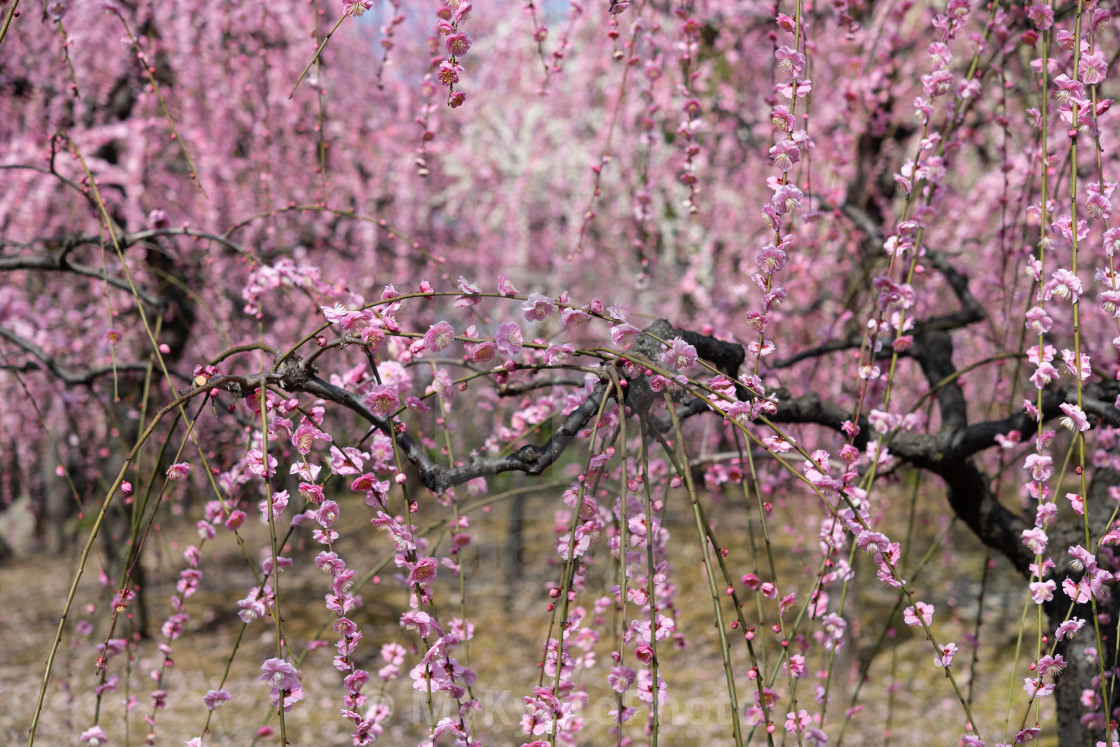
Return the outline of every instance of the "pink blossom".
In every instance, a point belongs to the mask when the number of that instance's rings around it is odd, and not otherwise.
[[[1065,269],[1059,269],[1053,273],[1051,280],[1044,285],[1042,290],[1043,298],[1047,300],[1054,296],[1066,301],[1076,304],[1083,291],[1082,284],[1075,274]]]
[[[456,388],[447,371],[443,369],[439,369],[434,373],[432,387],[434,392],[445,402],[450,402],[455,398],[456,392]]]
[[[800,151],[792,140],[783,140],[771,147],[769,151],[770,158],[776,167],[783,173],[789,172],[800,159]]]
[[[1028,16],[1038,30],[1044,31],[1049,29],[1053,25],[1054,17],[1053,9],[1048,4],[1040,3],[1036,3],[1028,8]]]
[[[574,327],[582,327],[591,317],[587,311],[577,308],[568,307],[561,310],[561,325],[563,329],[568,329]]]
[[[798,78],[804,71],[806,60],[804,55],[786,46],[780,46],[775,52],[776,66],[778,71],[783,75],[790,78]]]
[[[1065,369],[1076,379],[1084,381],[1088,379],[1091,373],[1090,356],[1085,353],[1081,353],[1079,364],[1075,364],[1074,359],[1075,355],[1074,351],[1067,349],[1062,349],[1062,356]]]
[[[498,352],[508,358],[514,358],[520,353],[522,345],[522,334],[519,325],[515,322],[505,322],[499,325],[495,338],[495,342]]]
[[[459,82],[459,75],[463,70],[461,65],[444,60],[439,63],[436,76],[440,82],[447,86],[449,86]]]
[[[190,471],[191,465],[186,462],[172,464],[167,471],[167,478],[170,480],[182,480],[186,478]]]
[[[1060,624],[1054,633],[1057,640],[1061,640],[1068,637],[1071,638],[1085,625],[1086,621],[1079,618],[1073,618]]]
[[[396,387],[389,385],[375,385],[365,397],[365,403],[375,415],[384,418],[396,411],[400,404]]]
[[[87,744],[91,747],[100,747],[109,743],[108,737],[100,726],[94,726],[81,733],[80,738],[82,742]]]
[[[315,441],[320,441],[331,442],[333,439],[331,435],[322,431],[311,422],[305,420],[295,431],[292,435],[291,440],[299,453],[304,455],[309,454]]]
[[[679,337],[670,340],[668,348],[660,354],[659,359],[661,362],[678,369],[685,369],[691,366],[696,362],[697,354],[695,347]]]
[[[934,656],[934,665],[937,667],[950,667],[958,648],[955,643],[947,643],[941,647],[940,652]]]
[[[496,344],[490,341],[485,341],[475,344],[465,344],[464,347],[471,362],[483,365],[490,363],[495,357],[497,351]]]
[[[636,680],[637,674],[634,670],[628,667],[620,666],[615,666],[610,669],[607,679],[608,683],[612,690],[618,693],[623,693],[630,689]]]
[[[569,343],[559,345],[551,345],[546,349],[544,357],[547,364],[551,366],[558,366],[567,363],[575,352],[574,347]]]
[[[261,669],[262,674],[257,678],[274,690],[292,690],[299,686],[299,677],[298,672],[294,666],[279,658],[271,658],[262,664]]]
[[[463,33],[455,33],[448,36],[445,40],[445,47],[448,53],[454,56],[461,56],[467,53],[471,46],[471,42],[468,36]]]
[[[358,17],[362,15],[373,6],[373,0],[342,0],[343,10],[344,14]]]
[[[525,314],[526,321],[542,321],[548,317],[555,313],[555,303],[551,298],[535,292],[530,294],[527,301],[521,307]]]
[[[1085,414],[1076,404],[1066,403],[1059,405],[1059,409],[1066,414],[1058,421],[1066,428],[1072,431],[1074,430],[1083,432],[1089,429],[1090,425]]]
[[[614,324],[611,328],[611,337],[613,342],[617,345],[624,347],[630,345],[637,336],[641,334],[641,330],[627,323]]]
[[[337,575],[345,569],[345,565],[335,552],[321,551],[315,559],[315,564],[319,569],[332,575]]]
[[[209,690],[203,698],[204,703],[209,710],[213,710],[222,703],[232,699],[232,695],[224,688],[219,690]]]
[[[438,352],[446,348],[454,341],[455,333],[454,329],[447,321],[440,321],[429,327],[428,331],[424,334],[423,341],[425,349],[431,352]]]
[[[276,475],[277,459],[270,454],[266,455],[259,449],[249,449],[246,459],[249,471],[253,474],[266,479]]]
[[[1105,78],[1107,74],[1108,65],[1104,55],[1099,52],[1086,53],[1081,56],[1078,70],[1081,81],[1087,85],[1095,85],[1101,83]]]
[[[434,558],[426,557],[418,560],[410,566],[407,582],[410,586],[415,585],[428,585],[434,581],[436,577],[438,569],[438,563]]]
[[[339,475],[359,475],[365,460],[369,459],[369,454],[360,451],[353,447],[345,447],[341,450],[332,445],[330,449],[330,456],[329,463],[333,472]]]
[[[403,614],[401,618],[401,624],[406,628],[415,631],[423,638],[427,638],[434,632],[438,634],[439,628],[435,621],[428,613],[416,610],[412,610]]]
[[[931,624],[934,611],[933,605],[920,602],[916,602],[915,605],[907,607],[904,613],[904,620],[907,625],[912,626],[916,626],[922,623],[926,628]]]

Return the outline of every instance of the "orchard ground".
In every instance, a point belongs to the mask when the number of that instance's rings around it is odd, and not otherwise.
[[[543,631],[548,629],[554,513],[561,505],[558,495],[537,491],[527,496],[522,533],[510,537],[510,506],[500,503],[471,517],[476,539],[463,553],[470,620],[476,627],[469,660],[483,686],[473,690],[483,709],[475,718],[477,733],[490,745],[516,745],[528,740],[517,726],[524,711],[520,699],[535,683]],[[671,557],[680,589],[678,628],[687,638],[687,648],[661,648],[670,696],[662,715],[661,745],[733,745],[722,662],[686,496],[677,492],[667,504],[667,524],[675,536]],[[201,734],[207,714],[201,697],[218,684],[242,627],[235,602],[252,582],[232,534],[205,556],[202,587],[185,605],[191,619],[162,685],[173,696],[155,718],[156,744],[177,744]],[[22,557],[0,564],[0,635],[7,651],[0,663],[0,742],[23,744],[33,713],[45,659],[81,547],[59,556]],[[934,666],[929,644],[896,619],[895,631],[905,639],[894,657],[886,650],[875,657],[845,744],[883,744],[888,711],[896,727],[891,745],[955,744],[963,727],[942,670]],[[155,635],[136,645],[130,675],[122,656],[111,661],[109,671],[119,676],[117,690],[103,698],[101,722],[114,745],[145,743],[152,685],[148,673],[160,664],[158,624],[170,611],[169,602],[185,546],[197,542],[192,525],[172,518],[146,554],[149,610]],[[107,634],[104,609],[112,595],[97,584],[100,560],[95,554],[83,580],[55,669],[36,743],[43,745],[79,744],[79,734],[92,723],[97,677],[91,650]],[[967,688],[970,650],[965,638],[974,628],[984,554],[968,530],[952,527],[922,572],[922,583],[937,611],[939,639],[960,645],[954,668]],[[974,691],[974,713],[986,738],[1005,718],[1006,693],[1025,593],[1012,570],[998,566],[989,574]],[[257,681],[260,663],[275,654],[273,625],[259,619],[247,628],[225,686],[234,697],[216,710],[205,745],[246,745],[260,727],[273,730],[257,743],[276,744],[279,740],[266,686]],[[303,672],[306,697],[287,716],[287,734],[292,745],[349,745],[352,724],[338,716],[337,683],[341,676],[329,665],[333,645],[312,651]],[[849,593],[857,595],[864,622],[849,620],[853,641],[839,651],[827,717],[843,720],[862,662],[871,657],[895,599],[882,585],[864,582],[867,567]],[[320,601],[330,583],[308,561],[280,577],[281,603],[293,653],[305,651],[308,641],[330,639],[333,616]],[[362,666],[374,671],[385,663],[375,654],[383,643],[399,641],[413,652],[420,641],[396,624],[407,604],[399,584],[387,580],[360,589],[364,602],[356,617],[365,635]],[[423,739],[429,719],[424,693],[413,691],[407,673],[384,692],[366,688],[368,696],[391,703],[394,712],[379,743],[396,744]],[[731,568],[750,567],[749,530],[741,496],[730,490],[722,496],[703,495]],[[590,694],[579,744],[611,744],[609,712],[617,706],[606,684],[606,663],[601,659],[577,678]],[[355,569],[366,570],[387,559],[381,534],[367,528],[368,546],[354,547],[366,508],[353,499],[341,506],[351,542],[335,548]],[[817,553],[782,534],[772,536],[780,578],[808,578]],[[915,517],[915,547],[929,548],[944,527],[937,489],[922,493]],[[740,706],[751,701],[744,649],[736,633],[732,649],[738,674]],[[805,508],[775,500],[776,526],[795,526]],[[296,533],[286,555],[311,557],[321,548],[304,533]],[[245,534],[250,554],[267,545],[267,526],[255,525]],[[459,582],[441,567],[442,599],[453,599]],[[590,608],[605,587],[583,592],[575,602]],[[75,622],[89,619],[96,629],[89,637],[77,635]],[[1023,651],[1014,680],[1022,681],[1032,652]],[[125,728],[125,703],[130,695],[137,699]],[[774,710],[778,720],[790,709],[783,697]],[[446,700],[436,700],[436,719],[446,716]],[[812,682],[799,689],[798,698],[812,699]],[[827,668],[828,661],[809,659],[810,670]],[[889,531],[906,532],[905,516]],[[750,609],[754,593],[739,588]],[[442,620],[459,614],[436,607]]]

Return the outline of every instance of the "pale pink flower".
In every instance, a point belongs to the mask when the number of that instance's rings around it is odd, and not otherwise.
[[[343,10],[344,14],[358,17],[362,15],[373,6],[373,0],[342,0]]]
[[[935,655],[933,664],[937,667],[947,667],[951,666],[953,659],[959,647],[954,643],[947,643],[940,648],[940,653]]]
[[[671,340],[667,349],[662,352],[659,357],[660,361],[675,368],[684,369],[689,367],[694,364],[697,358],[697,353],[694,346],[677,337]]]
[[[530,294],[527,301],[521,307],[525,314],[526,321],[542,321],[553,314],[556,308],[555,303],[552,299],[539,293],[534,292]]]
[[[224,689],[218,690],[211,690],[207,692],[203,699],[206,706],[209,710],[213,710],[219,705],[224,702],[231,700],[232,696],[228,691]]]
[[[904,612],[904,620],[907,625],[912,626],[916,626],[923,623],[927,627],[931,624],[935,606],[921,602],[916,602],[915,605],[906,608]]]
[[[91,747],[100,747],[109,743],[108,737],[100,726],[94,726],[81,733],[80,738],[82,742],[87,744]]]
[[[641,334],[641,330],[627,323],[622,323],[611,326],[611,337],[613,342],[617,345],[624,347],[632,343],[635,338]]]
[[[1061,640],[1068,637],[1072,638],[1087,622],[1079,618],[1073,618],[1060,624],[1054,633],[1057,640]]]
[[[1072,431],[1075,430],[1083,432],[1089,429],[1090,425],[1083,410],[1075,404],[1063,403],[1059,407],[1065,415],[1059,421],[1065,428]]]
[[[274,690],[294,690],[299,684],[298,672],[294,666],[279,658],[270,658],[261,667],[261,674],[258,679]]]
[[[423,337],[424,347],[431,352],[438,352],[449,346],[454,340],[455,332],[452,326],[446,321],[440,321],[430,327]]]
[[[520,353],[523,340],[521,331],[519,325],[515,322],[505,322],[499,325],[495,338],[496,347],[498,352],[508,358],[512,358],[516,356]]]

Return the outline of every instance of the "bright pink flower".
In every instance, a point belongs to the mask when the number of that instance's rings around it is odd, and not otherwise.
[[[469,38],[466,34],[460,32],[448,36],[445,40],[445,47],[448,53],[456,57],[461,56],[467,53],[471,46],[471,42]]]
[[[462,66],[445,60],[440,63],[438,68],[437,77],[443,84],[449,86],[459,82],[459,75],[463,70]]]
[[[327,500],[322,503],[316,515],[316,519],[321,526],[326,529],[331,528],[338,517],[340,512],[338,504],[333,501]]]
[[[389,416],[399,407],[400,403],[396,387],[389,385],[375,385],[365,397],[365,403],[375,415],[384,418]]]
[[[801,709],[796,714],[792,712],[786,714],[785,729],[791,732],[795,731],[799,732],[803,730],[812,723],[812,719],[807,710]]]
[[[561,324],[562,328],[566,329],[583,326],[591,317],[589,313],[583,309],[567,307],[561,311]]]
[[[435,621],[428,613],[417,610],[410,610],[402,615],[401,620],[401,624],[406,628],[417,632],[421,637],[426,638],[430,636],[433,632],[439,634],[439,626]]]
[[[269,478],[275,475],[278,462],[277,459],[270,454],[266,455],[259,449],[250,449],[247,455],[247,462],[249,471],[253,474],[263,478]]]
[[[330,442],[333,440],[332,436],[316,427],[314,423],[305,420],[295,431],[291,438],[293,444],[299,453],[305,455],[309,453],[315,441],[321,441]]]
[[[332,575],[337,575],[345,569],[345,564],[334,552],[322,551],[315,558],[316,567],[323,571]]]
[[[167,478],[170,480],[182,480],[186,478],[190,472],[191,466],[188,462],[174,463],[167,469]]]
[[[787,253],[771,244],[762,249],[759,253],[757,259],[757,263],[761,271],[765,275],[771,275],[782,270],[785,266],[787,261]]]
[[[1056,588],[1056,582],[1051,579],[1044,582],[1037,581],[1030,583],[1030,591],[1032,599],[1036,604],[1042,604],[1053,599],[1053,594]]]
[[[316,484],[301,482],[298,487],[299,494],[309,503],[321,503],[324,499],[324,493],[322,487]]]
[[[495,343],[490,341],[485,341],[475,344],[463,344],[469,360],[473,363],[485,365],[491,362],[495,357],[497,350]]]
[[[426,586],[430,584],[435,580],[438,570],[438,562],[433,557],[426,557],[420,559],[410,567],[407,582],[410,586],[417,585]]]
[[[1053,9],[1047,4],[1041,3],[1036,3],[1028,8],[1028,16],[1038,30],[1043,31],[1048,30],[1053,25],[1054,17]]]
[[[333,471],[339,475],[359,475],[365,460],[369,459],[369,454],[360,451],[352,447],[345,447],[340,450],[333,444],[330,448],[330,456],[329,463]]]

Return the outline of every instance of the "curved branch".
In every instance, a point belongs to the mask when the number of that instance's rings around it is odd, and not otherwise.
[[[34,257],[21,256],[9,257],[0,257],[0,272],[24,270],[63,272],[94,278],[131,294],[132,290],[125,280],[109,275],[102,269],[82,264],[69,262],[63,255],[45,255]],[[137,287],[136,293],[144,303],[161,310],[165,307],[165,303],[153,295]]]
[[[131,371],[142,372],[149,370],[146,363],[128,363],[81,370],[74,370],[63,366],[51,355],[35,344],[5,329],[0,326],[0,337],[7,340],[41,362],[43,367],[67,385],[88,385],[97,379],[118,373]],[[26,370],[32,367],[0,366],[8,370]]]
[[[394,437],[405,456],[419,471],[421,479],[427,488],[438,494],[474,479],[511,471],[518,471],[537,476],[554,464],[582,428],[590,421],[608,390],[608,385],[601,383],[595,386],[585,401],[569,414],[544,444],[523,446],[512,454],[495,457],[472,455],[460,465],[452,468],[440,466],[430,459],[423,447],[406,433],[399,433]],[[387,435],[392,433],[392,422],[375,415],[353,393],[313,376],[301,382],[280,382],[288,391],[302,391],[339,404],[353,411]]]
[[[946,331],[928,330],[917,337],[911,349],[940,404],[943,426],[937,434],[897,433],[890,442],[891,452],[901,460],[939,475],[946,483],[949,502],[953,510],[986,545],[1003,553],[1024,574],[1034,558],[1020,540],[1021,532],[1030,526],[1024,518],[1002,506],[991,488],[989,478],[972,459],[974,454],[995,444],[995,436],[1014,430],[1027,431],[1034,421],[1025,411],[1001,420],[968,426],[965,399],[952,362],[952,339]],[[352,411],[386,435],[393,435],[404,457],[417,469],[424,486],[438,494],[474,479],[514,471],[537,476],[556,463],[612,390],[605,379],[591,389],[582,403],[570,412],[545,443],[524,445],[512,454],[500,456],[473,455],[453,468],[437,464],[418,441],[406,432],[394,433],[394,422],[373,414],[358,395],[318,378],[312,363],[293,356],[281,362],[277,370],[245,376],[218,375],[202,386],[222,388],[245,397],[261,386],[276,385],[290,392],[303,392],[336,403]],[[663,319],[646,328],[651,336],[635,344],[636,356],[657,356],[660,346],[653,336],[663,339],[679,336],[696,346],[699,355],[732,374],[745,358],[742,346],[673,327]],[[811,392],[795,397],[777,389],[777,412],[770,417],[773,422],[819,424],[839,431],[851,412]],[[1118,388],[1116,384],[1092,384],[1085,387],[1085,408],[1110,423],[1120,422],[1120,410],[1107,404]],[[625,403],[637,412],[649,404],[640,394],[645,377],[630,379]],[[1060,415],[1059,405],[1072,395],[1065,389],[1047,394],[1042,415],[1047,420]],[[701,399],[684,401],[682,411],[691,416],[712,411]],[[862,448],[871,434],[864,419],[855,445]]]

